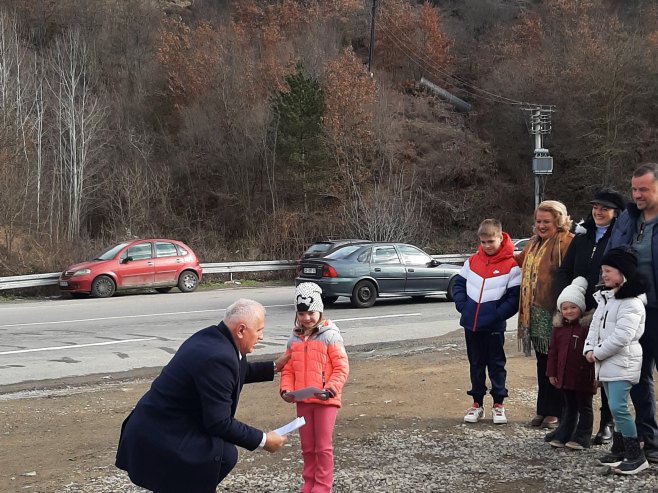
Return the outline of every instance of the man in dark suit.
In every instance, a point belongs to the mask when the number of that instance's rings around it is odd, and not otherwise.
[[[271,453],[281,448],[286,439],[271,431],[266,433],[234,419],[242,386],[246,383],[273,380],[274,373],[281,370],[286,361],[284,356],[273,362],[249,363],[246,356],[263,337],[265,308],[254,300],[240,299],[227,308],[224,319],[220,324],[200,330],[185,341],[123,423],[115,466],[127,471],[132,483],[159,493],[214,493],[218,485],[238,462],[236,445],[252,451],[261,446]]]

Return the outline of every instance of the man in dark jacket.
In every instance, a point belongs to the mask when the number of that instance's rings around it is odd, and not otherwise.
[[[116,461],[116,466],[127,471],[132,482],[157,493],[214,493],[218,485],[237,463],[236,445],[253,451],[260,446],[271,453],[279,450],[286,439],[271,431],[266,433],[238,421],[234,417],[243,384],[270,380],[286,361],[282,358],[274,362],[248,363],[246,356],[263,337],[265,310],[263,306],[252,300],[241,299],[232,304],[226,311],[224,319],[220,324],[203,329],[187,339],[123,423]]]
[[[647,293],[646,321],[644,334],[640,340],[643,352],[643,359],[640,380],[632,389],[630,393],[636,412],[636,425],[639,439],[643,441],[646,458],[651,462],[658,462],[658,424],[656,420],[656,403],[653,380],[653,372],[658,356],[658,298],[656,288],[658,284],[658,163],[648,163],[640,166],[635,170],[631,179],[633,204],[629,204],[626,210],[619,218],[614,226],[608,245],[607,250],[624,245],[632,246],[638,256],[638,271],[644,274],[649,282],[650,287]]]

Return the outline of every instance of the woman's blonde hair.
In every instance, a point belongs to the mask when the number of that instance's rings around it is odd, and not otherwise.
[[[553,200],[545,200],[538,205],[535,211],[535,218],[538,211],[550,212],[554,219],[558,232],[568,232],[572,225],[572,221],[567,212],[566,206],[561,202]]]

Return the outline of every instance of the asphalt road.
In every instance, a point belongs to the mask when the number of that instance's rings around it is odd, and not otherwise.
[[[254,298],[267,307],[265,339],[257,346],[254,355],[280,354],[291,331],[294,314],[292,302],[293,287],[282,287],[221,289],[184,294],[176,292],[165,294],[126,294],[107,299],[56,299],[25,302],[21,301],[0,304],[0,393],[18,384],[113,373],[160,367],[168,362],[183,340],[196,331],[221,320],[225,308],[238,297]],[[458,328],[458,318],[453,304],[440,297],[429,297],[419,302],[406,298],[383,299],[370,309],[353,309],[345,297],[326,310],[326,315],[337,323],[348,347],[439,336]]]

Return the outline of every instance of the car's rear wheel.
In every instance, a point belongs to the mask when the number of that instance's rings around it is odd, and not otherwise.
[[[161,287],[159,288],[155,288],[156,292],[161,293],[167,293],[171,291],[172,287]]]
[[[452,302],[453,300],[453,293],[454,285],[456,277],[454,275],[450,280],[448,286],[448,288],[446,294],[446,300]]]
[[[178,287],[180,291],[185,293],[194,291],[198,286],[198,276],[194,272],[190,271],[184,271],[179,277],[178,283]]]
[[[105,275],[101,275],[94,279],[92,283],[91,296],[98,298],[105,298],[110,297],[114,294],[116,290],[116,286],[112,278]]]
[[[330,305],[336,302],[338,298],[338,296],[322,296],[322,300],[325,305]]]
[[[364,280],[358,282],[355,286],[352,293],[351,300],[352,305],[358,308],[364,308],[371,307],[376,302],[377,292],[375,285],[370,281]]]

